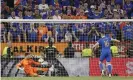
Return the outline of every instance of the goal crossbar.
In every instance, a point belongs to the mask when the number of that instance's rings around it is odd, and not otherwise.
[[[27,23],[88,23],[101,22],[133,22],[133,19],[85,19],[87,20],[79,19],[80,20],[72,19],[71,20],[69,19],[56,20],[54,19],[43,19],[45,20],[41,19],[1,19],[0,21],[3,22],[14,22]]]

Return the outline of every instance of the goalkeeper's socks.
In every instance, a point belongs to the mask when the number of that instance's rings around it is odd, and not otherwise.
[[[107,69],[108,67],[108,72],[110,75],[112,71],[112,67],[111,64],[108,64]]]
[[[100,63],[99,65],[101,72],[103,69],[103,63]]]

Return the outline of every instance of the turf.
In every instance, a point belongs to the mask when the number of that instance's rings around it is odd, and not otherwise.
[[[106,77],[2,77],[1,80],[133,80],[133,76],[131,77],[110,77],[112,78]]]

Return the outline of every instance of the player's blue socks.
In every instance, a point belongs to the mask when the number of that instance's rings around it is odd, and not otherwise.
[[[112,70],[112,65],[110,64],[109,63],[107,67],[108,69],[108,73],[111,74]]]
[[[101,72],[103,69],[103,63],[100,63],[99,65]]]

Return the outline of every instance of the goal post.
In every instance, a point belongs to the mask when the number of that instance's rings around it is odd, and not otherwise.
[[[1,41],[0,39],[1,45],[1,76],[4,77],[26,77],[27,75],[24,70],[19,70],[15,67],[21,60],[25,58],[25,54],[28,53],[32,54],[34,56],[33,61],[34,59],[37,63],[39,60],[39,58],[43,58],[44,60],[50,64],[54,65],[54,70],[51,76],[61,76],[61,77],[68,76],[100,76],[99,61],[100,54],[101,48],[99,47],[94,51],[92,51],[92,47],[98,40],[104,36],[106,32],[110,32],[112,38],[120,40],[120,43],[111,42],[110,47],[111,45],[111,50],[112,58],[111,62],[113,67],[112,71],[112,75],[115,76],[133,76],[133,72],[132,68],[133,62],[133,19],[97,19],[91,20],[93,19],[83,20],[56,20],[48,19],[44,20],[36,19],[1,19]],[[36,74],[44,76],[50,76],[48,73],[41,72]],[[39,68],[43,68],[45,67],[49,68],[52,66],[47,65],[45,66],[39,66]],[[107,72],[106,66],[106,62],[104,61],[105,64],[104,67]]]

